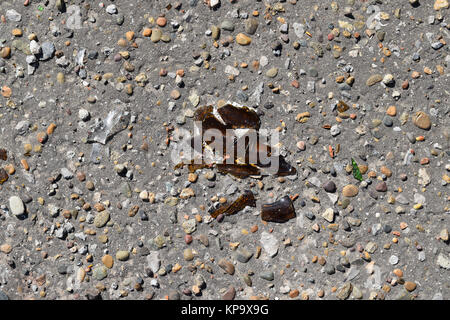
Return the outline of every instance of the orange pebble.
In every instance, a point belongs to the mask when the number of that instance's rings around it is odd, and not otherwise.
[[[152,29],[148,28],[144,28],[142,32],[142,35],[145,37],[150,37],[152,33]]]
[[[12,93],[11,87],[10,89],[7,85],[3,86],[1,90],[1,95],[2,93],[3,97],[7,98],[11,97]]]
[[[48,126],[47,130],[47,134],[49,134],[49,135],[53,133],[56,127],[57,126],[53,123],[52,123]]]
[[[167,23],[167,19],[164,17],[158,17],[156,21],[156,24],[161,27],[164,27]]]
[[[22,165],[25,170],[28,171],[29,169],[29,165],[26,159],[22,159],[21,162]]]
[[[402,270],[398,269],[394,269],[393,272],[396,276],[400,278],[403,277],[403,273]]]
[[[132,31],[127,31],[125,35],[126,35],[126,39],[129,41],[132,41],[134,39],[135,35],[136,34]]]
[[[396,107],[392,105],[393,106],[389,106],[386,112],[388,115],[394,117],[392,116],[396,116]]]

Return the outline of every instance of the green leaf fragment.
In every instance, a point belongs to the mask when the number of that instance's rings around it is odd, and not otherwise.
[[[352,163],[352,169],[354,178],[360,181],[364,180],[363,179],[362,175],[359,169],[357,164],[353,158],[351,159]]]

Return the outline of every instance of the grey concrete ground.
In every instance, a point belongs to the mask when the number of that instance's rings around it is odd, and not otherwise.
[[[311,299],[450,299],[449,199],[450,13],[448,0],[340,0],[334,1],[274,0],[104,0],[11,0],[0,2],[0,150],[0,221],[0,299],[195,299]],[[176,169],[170,155],[179,127],[192,132],[194,110],[205,105],[221,106],[227,101],[257,109],[264,129],[279,129],[282,155],[298,170],[296,176],[268,176],[237,179],[211,168],[190,173],[186,167]],[[257,207],[249,207],[220,221],[212,218],[207,209],[221,200],[231,202],[248,189],[254,192]],[[294,198],[296,218],[283,223],[263,222],[260,216],[261,206],[287,196]],[[363,180],[353,177],[351,158],[358,164]]]

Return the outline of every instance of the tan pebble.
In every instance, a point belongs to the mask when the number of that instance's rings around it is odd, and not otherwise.
[[[359,191],[358,187],[354,185],[350,184],[348,185],[347,185],[343,188],[342,193],[345,197],[353,197],[357,195]]]
[[[416,284],[416,283],[410,281],[406,281],[404,284],[405,289],[410,292],[414,291],[415,290],[417,285]]]
[[[12,248],[10,244],[4,243],[6,244],[2,244],[0,247],[0,251],[6,254],[9,254],[12,250]]]
[[[170,94],[171,98],[175,100],[179,99],[181,95],[179,91],[175,89],[173,90],[172,90]]]
[[[377,176],[376,172],[372,171],[371,170],[368,174],[368,177],[371,178],[376,178]]]
[[[125,91],[128,95],[132,95],[133,93],[133,86],[131,84],[127,84],[124,89]]]
[[[29,169],[30,168],[28,163],[26,159],[22,159],[21,162],[22,165],[25,170],[28,171]]]
[[[102,258],[102,262],[106,267],[110,269],[112,268],[114,264],[114,260],[112,256],[110,255],[104,255]]]
[[[358,165],[358,167],[360,171],[361,174],[365,174],[368,170],[368,166],[366,165],[360,164],[362,165]]]
[[[17,37],[21,37],[23,34],[21,29],[16,28],[14,29],[13,29],[11,33],[12,33],[12,35]]]
[[[127,42],[126,39],[121,38],[121,39],[118,40],[117,44],[121,47],[125,47],[127,46]]]
[[[180,269],[181,271],[182,266],[178,263],[177,263],[173,266],[172,271],[174,273],[175,273],[179,271]]]
[[[439,237],[442,241],[447,242],[449,239],[449,233],[447,229],[445,228],[443,229],[442,229],[439,235]]]
[[[183,256],[186,261],[190,261],[194,259],[194,255],[191,249],[189,248],[188,248],[183,251]]]
[[[134,39],[135,35],[136,34],[132,31],[127,31],[125,35],[127,40],[130,41],[132,41]]]
[[[383,79],[382,75],[378,74],[376,74],[371,76],[367,79],[366,84],[368,86],[372,86],[379,82],[381,82]]]
[[[388,168],[386,166],[382,166],[380,170],[382,174],[386,175],[386,177],[391,177],[392,175],[392,171]]]
[[[251,39],[251,38],[242,33],[240,33],[236,35],[236,42],[241,45],[245,46],[250,44],[252,40]]]
[[[13,175],[15,172],[15,168],[13,164],[7,164],[9,165],[5,165],[4,169],[6,170],[9,175]]]
[[[429,117],[426,113],[422,111],[418,111],[413,117],[412,119],[414,124],[418,127],[424,130],[429,130],[431,127],[431,121]]]
[[[449,3],[448,0],[436,0],[433,7],[434,7],[434,10],[438,11],[442,9],[445,9],[449,7]]]
[[[5,47],[3,48],[2,48],[0,52],[0,56],[5,59],[9,58],[11,54],[11,48],[9,47]]]
[[[31,153],[32,149],[32,145],[28,143],[27,143],[23,145],[24,149],[24,154],[27,155],[30,153]]]
[[[65,82],[65,77],[63,73],[61,72],[60,71],[57,75],[57,82],[61,84]]]
[[[194,173],[189,173],[188,176],[188,181],[192,183],[196,182],[198,178],[198,175]]]

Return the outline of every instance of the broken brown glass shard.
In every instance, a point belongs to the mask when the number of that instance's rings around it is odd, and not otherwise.
[[[209,114],[205,116],[205,117],[202,121],[202,131],[205,132],[208,130],[210,130],[214,129],[219,130],[222,134],[225,137],[226,133],[227,126],[222,123],[212,114]]]
[[[262,220],[269,222],[273,222],[282,223],[296,217],[295,210],[291,199],[289,196],[285,196],[277,201],[273,203],[263,204],[261,208],[261,216]]]
[[[4,169],[0,168],[0,185],[7,181],[8,179],[8,175]]]
[[[295,168],[293,167],[288,163],[285,160],[282,156],[279,156],[279,161],[278,170],[276,174],[279,176],[284,176],[293,175],[297,172]]]
[[[259,130],[261,123],[260,119],[256,112],[252,110],[247,107],[238,107],[228,104],[221,107],[217,110],[225,124],[230,128],[235,129],[245,128],[249,128]]]
[[[194,120],[197,121],[203,121],[207,115],[212,114],[213,110],[213,106],[204,106],[197,108],[194,113]]]
[[[220,116],[220,121],[214,114],[214,106],[204,106],[197,109],[194,114],[194,120],[199,121],[205,124],[210,123],[206,130],[213,124],[217,125],[216,129],[226,128],[230,129],[249,128],[257,130],[260,128],[261,122],[256,112],[247,107],[237,107],[230,104],[227,104],[217,109],[217,112]],[[203,126],[204,130],[205,126]]]
[[[7,151],[5,149],[1,148],[0,149],[0,159],[6,161],[7,159]]]
[[[239,107],[229,104],[227,104],[216,109],[212,106],[203,106],[198,108],[194,114],[194,120],[201,122],[200,133],[190,139],[190,146],[194,153],[202,154],[201,163],[194,166],[192,162],[177,164],[176,169],[188,164],[190,172],[206,167],[206,163],[215,165],[222,174],[230,174],[239,178],[243,178],[254,175],[258,175],[275,174],[279,176],[293,175],[296,174],[296,169],[286,162],[282,156],[276,156],[272,154],[272,146],[263,143],[263,137],[258,133],[250,130],[259,130],[261,123],[258,115],[254,110],[247,107]],[[206,135],[204,133],[211,129],[217,129],[218,133],[210,132]],[[277,161],[278,166],[271,166],[275,156]],[[250,129],[245,132],[239,132],[235,129]],[[270,172],[266,169],[270,167]]]
[[[217,168],[220,173],[225,174],[230,174],[238,178],[245,178],[249,176],[256,176],[261,174],[260,169],[252,165],[248,164],[216,164]]]
[[[251,206],[254,207],[256,206],[256,202],[253,193],[249,190],[245,190],[243,194],[236,199],[233,203],[229,204],[224,204],[211,213],[212,218],[217,218],[220,214],[227,215],[232,215],[242,210],[247,206]]]
[[[340,100],[339,100],[337,104],[337,108],[340,113],[342,113],[349,109],[349,107],[344,101]]]
[[[189,172],[193,173],[194,172],[199,169],[208,168],[212,166],[205,163],[201,163],[197,164],[192,161],[191,163],[185,164],[186,163],[181,162],[177,164],[174,168],[175,170],[178,169],[182,168],[186,165],[187,165]]]

